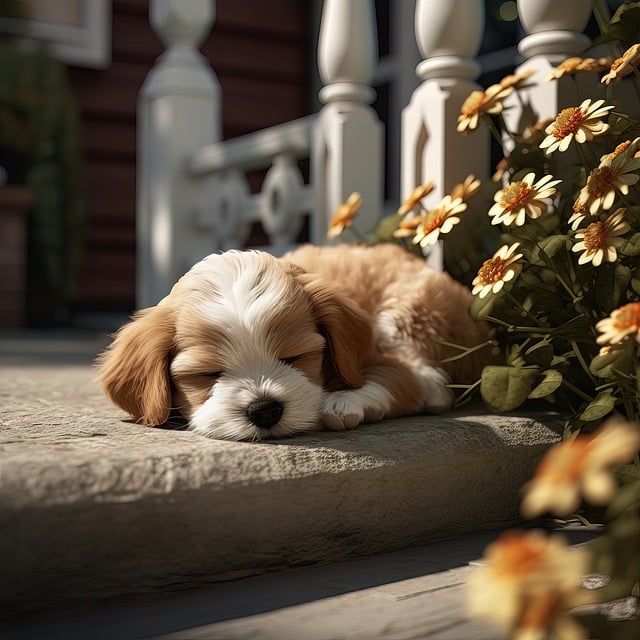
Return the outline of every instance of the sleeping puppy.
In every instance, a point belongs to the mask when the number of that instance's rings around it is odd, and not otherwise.
[[[289,436],[323,428],[338,430],[355,428],[359,423],[424,412],[439,413],[451,408],[453,399],[447,382],[475,382],[488,357],[485,348],[447,364],[441,361],[458,352],[443,343],[474,346],[489,339],[488,327],[469,318],[470,291],[447,275],[429,268],[424,261],[393,244],[366,247],[343,245],[324,247],[305,246],[278,259],[264,252],[234,251],[209,256],[189,270],[158,305],[138,312],[132,321],[119,330],[111,346],[98,358],[99,379],[108,397],[143,425],[162,426],[174,409],[189,420],[189,429],[213,438],[250,441]]]

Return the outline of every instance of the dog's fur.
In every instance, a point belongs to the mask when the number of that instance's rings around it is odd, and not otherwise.
[[[158,305],[141,311],[117,333],[111,346],[99,357],[99,378],[108,396],[138,422],[152,427],[166,423],[173,408],[190,421],[190,429],[216,439],[249,440],[288,436],[320,428],[351,429],[360,423],[421,412],[439,413],[452,407],[452,394],[446,386],[449,378],[458,383],[474,382],[487,358],[487,349],[445,364],[441,361],[457,352],[443,343],[474,346],[488,340],[488,327],[469,318],[470,292],[447,275],[428,268],[421,259],[389,243],[369,248],[343,245],[322,248],[306,246],[277,259],[266,253],[233,251],[207,257],[185,274]]]

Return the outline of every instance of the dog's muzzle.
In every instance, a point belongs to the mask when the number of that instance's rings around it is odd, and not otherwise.
[[[247,407],[246,414],[251,423],[262,429],[269,429],[278,423],[282,416],[284,408],[282,403],[274,399],[267,399],[253,402]]]

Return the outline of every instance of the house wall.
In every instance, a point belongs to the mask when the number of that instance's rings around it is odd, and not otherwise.
[[[136,105],[137,95],[147,73],[163,48],[148,24],[148,2],[141,0],[113,0],[112,65],[105,71],[71,68],[71,80],[81,113],[85,149],[88,210],[85,248],[75,307],[79,311],[127,311],[133,309],[135,294],[135,219]],[[201,49],[218,76],[223,92],[223,136],[229,138],[309,114],[309,50],[311,21],[307,13],[309,3],[293,0],[218,0],[216,22],[211,36]]]

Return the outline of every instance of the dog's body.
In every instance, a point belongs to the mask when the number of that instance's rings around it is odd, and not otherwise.
[[[449,377],[459,384],[476,380],[487,357],[486,349],[449,363],[441,361],[455,353],[445,342],[471,347],[488,340],[488,327],[469,318],[470,291],[444,274],[428,268],[422,260],[391,244],[368,248],[343,245],[322,248],[307,246],[277,259],[266,253],[233,251],[209,257],[195,265],[157,306],[142,311],[116,335],[114,342],[99,360],[101,381],[108,396],[141,423],[150,426],[164,424],[173,408],[190,420],[190,429],[215,438],[249,440],[287,436],[320,428],[349,429],[363,422],[427,411],[435,414],[451,408],[452,396],[446,385]]]

